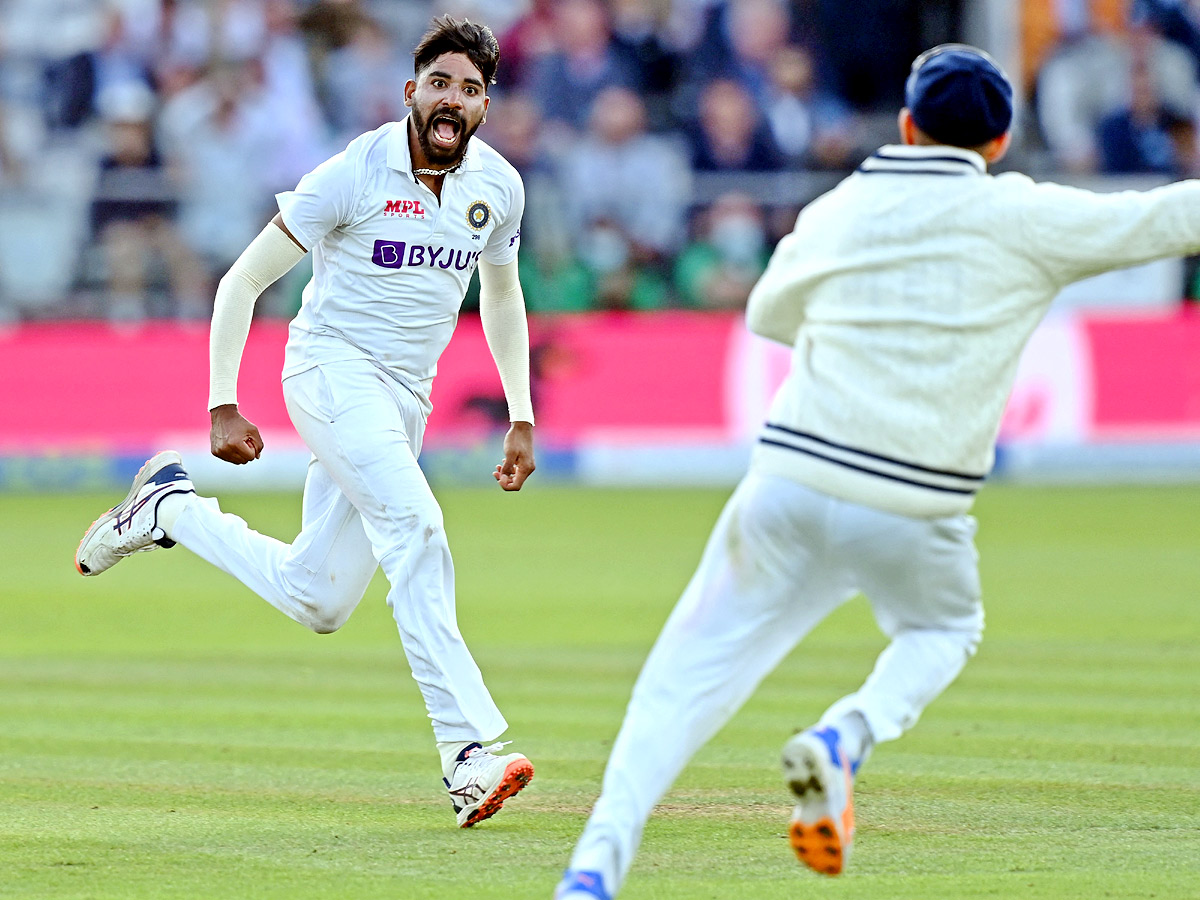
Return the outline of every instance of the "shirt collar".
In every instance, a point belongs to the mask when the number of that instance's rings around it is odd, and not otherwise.
[[[971,150],[943,145],[924,146],[908,145],[886,145],[867,158],[857,170],[863,173],[885,172],[895,174],[980,175],[987,174],[986,162],[980,154]]]
[[[409,174],[412,170],[412,161],[408,138],[410,114],[396,124],[388,138],[387,157],[387,165],[394,170]],[[483,165],[476,138],[473,136],[469,141],[462,165],[458,171],[482,171]]]

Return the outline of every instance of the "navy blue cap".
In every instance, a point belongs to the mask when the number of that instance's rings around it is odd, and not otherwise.
[[[962,44],[943,44],[926,51],[914,61],[906,86],[906,104],[917,126],[931,138],[943,144],[961,147],[975,147],[986,143],[1008,131],[1013,118],[1013,87],[1006,75],[989,55],[977,48]]]

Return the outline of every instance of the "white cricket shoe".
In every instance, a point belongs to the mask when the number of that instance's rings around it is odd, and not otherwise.
[[[515,795],[527,785],[534,775],[533,765],[524,755],[517,753],[500,756],[494,755],[494,751],[500,751],[508,742],[501,742],[485,748],[479,745],[466,749],[465,758],[458,762],[449,780],[443,778],[457,816],[457,825],[462,828],[470,827],[490,817],[500,810],[505,800]]]
[[[800,861],[818,873],[835,876],[843,871],[851,849],[855,827],[853,799],[853,770],[837,729],[827,726],[803,731],[790,738],[783,748],[782,765],[785,782],[797,799],[789,831],[790,843]]]
[[[183,467],[180,455],[174,451],[163,451],[148,460],[137,474],[129,492],[123,501],[99,517],[84,534],[75,555],[75,565],[80,574],[90,576],[102,573],[130,554],[171,547],[175,544],[157,524],[157,509],[162,499],[172,494],[194,493],[194,487]]]

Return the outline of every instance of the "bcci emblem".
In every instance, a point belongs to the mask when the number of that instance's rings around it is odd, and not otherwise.
[[[490,208],[486,202],[482,201],[476,201],[468,207],[466,215],[468,223],[474,230],[478,231],[484,228],[490,220],[491,213]]]

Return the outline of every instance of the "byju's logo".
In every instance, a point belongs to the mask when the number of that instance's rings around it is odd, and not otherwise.
[[[378,266],[389,268],[400,268],[404,266],[406,242],[392,242],[375,240],[372,262]]]
[[[438,246],[415,244],[409,245],[404,241],[375,240],[371,261],[377,266],[395,269],[407,267],[424,267],[463,271],[471,270],[480,255],[481,251],[459,250]]]
[[[386,200],[383,215],[404,218],[426,218],[426,212],[420,200]]]

